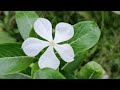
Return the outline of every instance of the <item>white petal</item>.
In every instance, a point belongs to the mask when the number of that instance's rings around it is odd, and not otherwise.
[[[45,52],[40,58],[38,64],[41,69],[44,68],[51,68],[56,70],[59,66],[60,64],[60,62],[56,56],[54,52],[53,47],[49,46],[47,50]]]
[[[52,38],[52,26],[50,21],[44,18],[39,18],[35,21],[34,25],[34,29],[37,34],[43,38],[49,41],[50,41],[54,40]]]
[[[62,23],[58,23],[56,26],[55,31],[56,29],[55,35],[55,39],[53,40],[57,43],[61,43],[60,42],[66,41],[72,38],[74,34],[74,30],[73,26],[67,23],[66,23],[60,22]]]
[[[39,54],[40,51],[46,47],[49,46],[49,42],[43,41],[36,38],[29,38],[25,40],[22,45],[22,48],[26,55],[33,57]]]
[[[54,47],[55,49],[61,57],[65,62],[72,62],[74,59],[74,55],[75,57],[74,52],[72,48],[69,44],[65,44],[61,45],[56,44]]]

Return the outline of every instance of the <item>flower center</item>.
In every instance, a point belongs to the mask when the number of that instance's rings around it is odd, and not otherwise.
[[[53,42],[52,40],[50,43],[50,46],[54,46],[55,44],[54,40]]]

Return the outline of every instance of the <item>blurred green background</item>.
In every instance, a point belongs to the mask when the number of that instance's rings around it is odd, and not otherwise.
[[[99,41],[94,47],[89,50],[86,58],[84,61],[83,66],[86,62],[94,60],[95,61],[102,65],[103,69],[104,68],[111,79],[113,78],[116,79],[120,79],[120,15],[114,13],[110,11],[37,11],[36,13],[41,17],[47,18],[48,19],[52,22],[53,28],[57,25],[56,24],[62,21],[63,22],[71,23],[72,24],[76,24],[77,22],[84,21],[95,21],[99,26],[101,30],[101,36]],[[18,30],[15,19],[15,11],[0,11],[0,44],[5,43],[19,42],[23,42],[23,40]]]

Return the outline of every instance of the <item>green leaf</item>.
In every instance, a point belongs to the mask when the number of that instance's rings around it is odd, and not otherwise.
[[[114,13],[120,15],[120,11],[111,11]]]
[[[99,28],[95,22],[91,21],[84,21],[80,22],[74,25],[75,32],[74,30],[74,37],[67,43],[70,43],[74,50],[76,56],[77,53],[85,51],[93,47],[98,41],[100,37],[101,32]]]
[[[86,52],[85,51],[93,47],[98,41],[100,37],[100,35],[101,33],[99,28],[95,22],[91,21],[84,21],[80,22],[74,25],[74,35],[72,39],[66,42],[72,45],[70,46],[72,46],[75,53],[75,58],[74,58],[75,60],[74,61],[70,63],[65,66],[64,70],[68,72],[72,72],[76,69],[79,68],[83,61],[86,56]]]
[[[68,79],[77,79],[74,75],[66,71],[62,70],[63,71],[59,71]]]
[[[63,70],[68,72],[73,73],[73,71],[80,67],[80,66],[84,60],[86,56],[87,53],[86,52],[82,52],[81,54],[81,52],[77,54],[74,59],[76,59],[74,61],[67,64]]]
[[[102,79],[103,75],[103,69],[100,64],[99,64],[94,61],[92,61],[88,63],[79,71],[81,72],[77,72],[79,73],[75,76],[81,79]]]
[[[0,44],[0,58],[7,57],[11,57],[22,56],[26,56],[21,48],[21,43],[6,43],[4,44]]]
[[[0,28],[0,44],[7,43],[11,43],[16,42],[16,39],[11,37],[8,33],[4,31]]]
[[[26,56],[25,55],[22,50],[21,48],[21,44],[17,43],[12,43],[14,44],[1,44],[0,47],[0,75],[5,75],[10,74],[17,73],[27,68],[31,63],[35,61],[35,58],[30,57]]]
[[[45,39],[44,39],[37,34],[33,28],[30,32],[29,37],[34,37],[40,39],[40,40],[44,40],[45,42]]]
[[[22,35],[23,39],[24,39],[28,38],[31,30],[32,30],[33,26],[33,25],[35,21],[38,17],[38,15],[33,11],[17,11],[16,14],[16,19],[17,25],[21,35]]]
[[[31,77],[27,75],[20,73],[14,73],[16,74],[4,75],[0,75],[0,79],[31,79]]]
[[[21,73],[31,76],[31,67],[30,66],[28,67],[22,71],[21,72]]]
[[[32,79],[33,78],[34,74],[37,70],[39,70],[38,62],[35,62],[32,67],[31,74]]]
[[[36,71],[33,78],[36,79],[65,79],[65,77],[59,72],[55,70],[48,68],[43,68],[45,69],[40,69]]]
[[[33,37],[38,38],[39,36],[34,30],[33,28],[30,32],[29,37]]]
[[[8,57],[0,58],[0,75],[3,75],[16,73],[21,71],[28,67],[31,63],[35,61],[35,59],[27,56],[21,56],[17,57]]]

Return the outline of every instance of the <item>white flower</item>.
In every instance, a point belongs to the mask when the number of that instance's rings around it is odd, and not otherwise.
[[[69,44],[64,44],[62,45],[57,43],[60,43],[64,41],[66,41],[72,38],[74,34],[74,30],[73,26],[67,23],[65,23],[61,22],[56,25],[55,30],[55,37],[53,40],[52,33],[52,26],[50,21],[44,18],[39,18],[35,21],[34,25],[34,29],[37,34],[46,40],[48,41],[46,41],[40,40],[36,38],[30,37],[32,38],[28,38],[23,42],[22,47],[22,48],[26,55],[31,56],[29,57],[33,57],[39,54],[41,50],[42,50],[46,47],[48,47],[47,49],[39,59],[38,64],[41,69],[44,68],[48,68],[57,69],[59,67],[60,63],[60,62],[56,56],[54,52],[54,48],[56,50],[61,57],[65,62],[72,62],[74,59],[74,52],[72,48]]]

